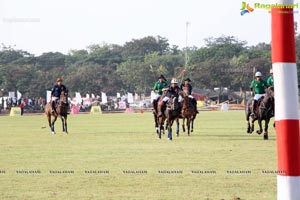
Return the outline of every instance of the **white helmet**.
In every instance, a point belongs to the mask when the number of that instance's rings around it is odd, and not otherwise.
[[[261,77],[262,75],[262,73],[258,71],[258,72],[255,73],[256,78],[257,77]]]
[[[171,84],[176,83],[174,84],[178,84],[178,80],[175,78],[174,77],[171,81]]]

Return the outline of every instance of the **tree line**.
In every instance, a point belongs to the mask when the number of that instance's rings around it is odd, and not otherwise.
[[[16,49],[2,45],[0,52],[0,87],[2,92],[20,90],[24,96],[40,97],[45,97],[45,91],[51,89],[57,77],[62,77],[65,85],[69,88],[72,96],[75,92],[100,94],[102,91],[110,95],[114,95],[118,92],[124,93],[129,92],[134,92],[149,95],[154,83],[157,79],[158,75],[164,74],[169,81],[172,77],[176,77],[180,80],[187,77],[191,78],[194,87],[201,88],[227,87],[233,90],[248,89],[250,81],[253,79],[253,69],[261,71],[266,79],[271,65],[271,44],[261,43],[254,46],[247,46],[247,41],[241,41],[232,36],[223,36],[216,38],[209,38],[205,39],[205,46],[200,48],[195,47],[191,47],[180,49],[175,45],[170,45],[168,39],[160,36],[150,36],[139,39],[134,39],[122,45],[110,44],[96,44],[88,46],[86,49],[70,50],[68,54],[64,54],[59,52],[46,52],[39,56],[36,56],[26,51]],[[187,64],[185,67],[185,52],[188,56]]]

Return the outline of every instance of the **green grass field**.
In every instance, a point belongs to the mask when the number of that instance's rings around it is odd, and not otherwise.
[[[184,199],[211,200],[231,200],[237,197],[244,200],[272,200],[276,199],[276,174],[263,171],[275,171],[277,167],[275,131],[271,125],[268,141],[264,141],[261,135],[254,134],[250,135],[246,133],[245,115],[243,111],[229,111],[225,112],[207,111],[199,114],[195,122],[195,130],[189,138],[186,133],[180,132],[180,137],[174,137],[172,142],[168,140],[165,134],[161,140],[156,138],[152,114],[148,113],[125,114],[79,115],[69,115],[69,135],[63,134],[60,121],[56,123],[56,135],[51,134],[47,124],[45,116],[0,117],[0,199],[94,199],[113,200],[117,199],[180,200]]]

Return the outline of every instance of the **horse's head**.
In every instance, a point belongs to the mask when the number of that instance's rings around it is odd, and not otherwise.
[[[178,99],[178,96],[174,96],[172,95],[168,102],[168,108],[169,106],[172,110],[176,110],[180,107]]]
[[[60,99],[59,100],[61,104],[67,104],[68,102],[68,91],[62,91],[60,97]]]
[[[270,96],[274,97],[274,88],[275,87],[271,86],[267,88],[266,91],[266,96]]]
[[[189,107],[190,99],[188,95],[184,95],[183,98],[182,105],[182,109],[185,109]]]
[[[270,87],[266,89],[266,94],[263,99],[263,101],[262,99],[263,105],[267,110],[274,109],[275,100],[274,97],[274,88],[275,87],[271,86]]]

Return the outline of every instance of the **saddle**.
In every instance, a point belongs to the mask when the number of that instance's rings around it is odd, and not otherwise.
[[[177,110],[179,106],[179,102],[175,102],[178,101],[178,98],[173,96],[174,97],[171,97],[167,103],[166,108],[167,106],[167,109],[172,111]]]

